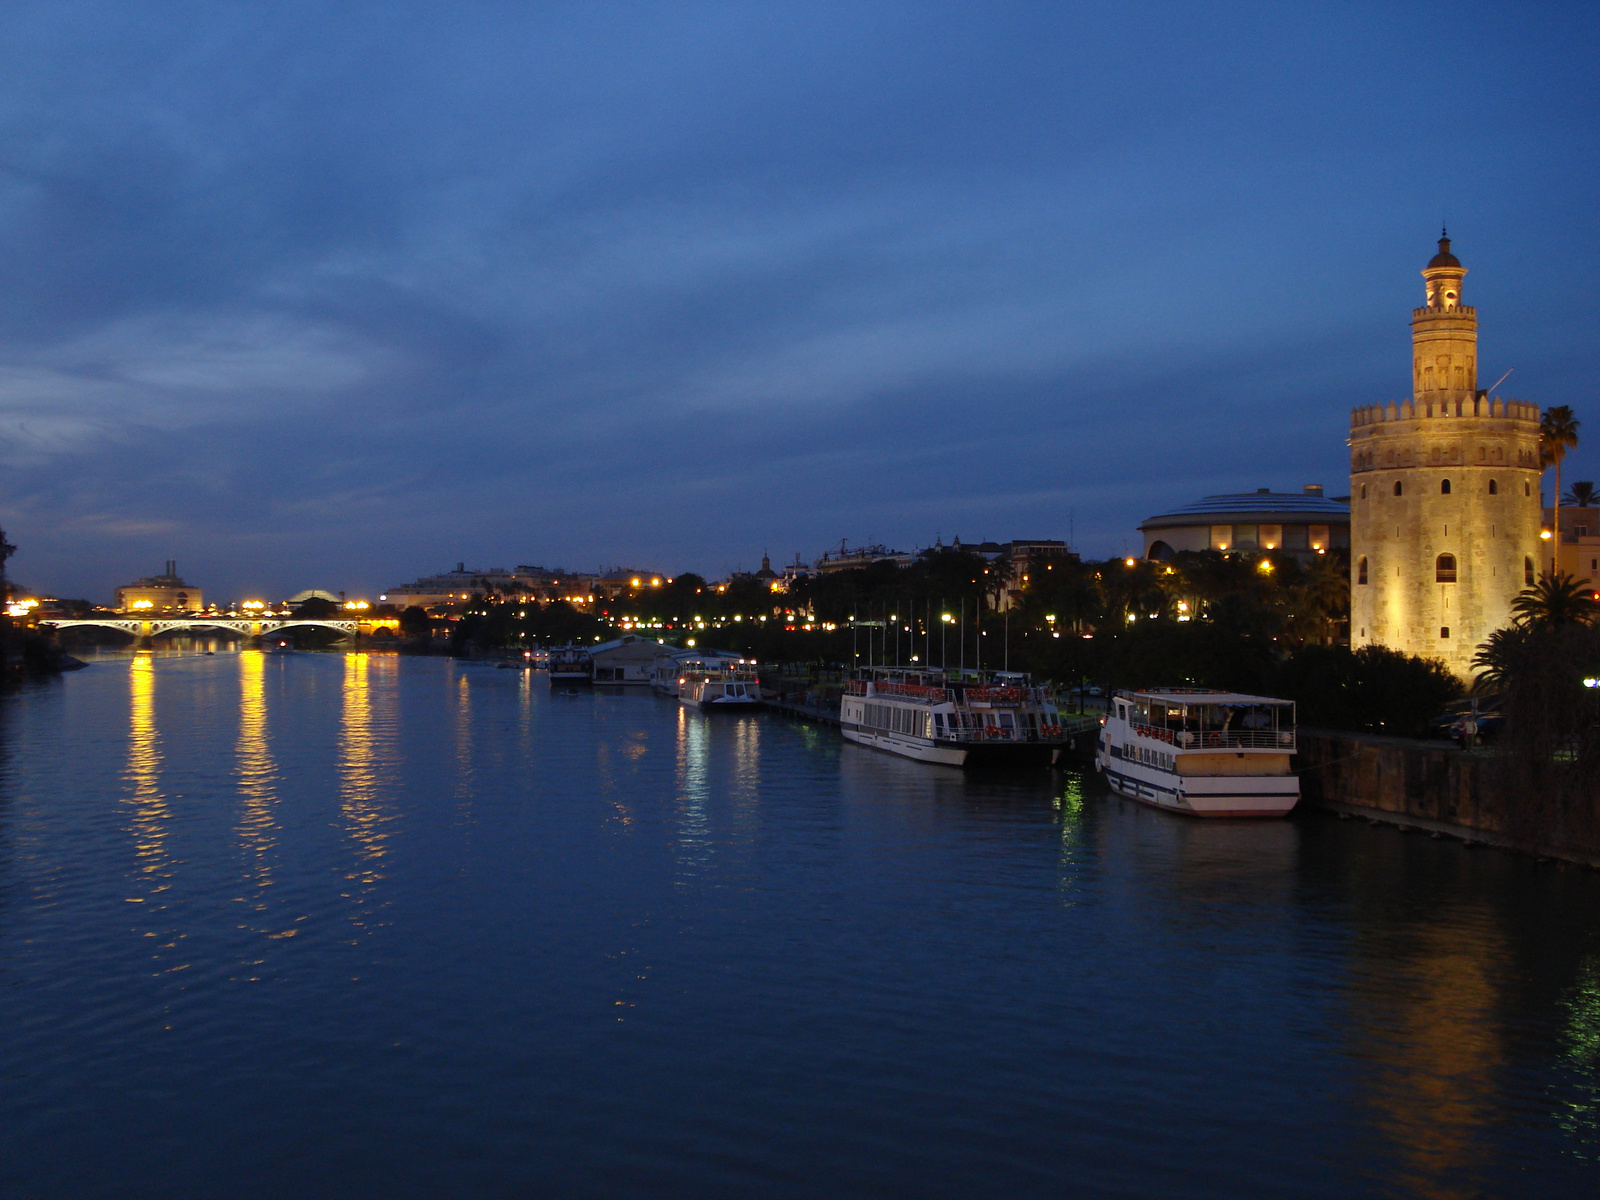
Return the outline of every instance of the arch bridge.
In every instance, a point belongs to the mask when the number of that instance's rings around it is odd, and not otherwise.
[[[37,624],[59,630],[76,627],[96,627],[112,629],[138,637],[152,637],[176,630],[228,630],[250,638],[277,632],[290,627],[305,626],[328,628],[349,636],[359,635],[361,622],[357,620],[284,618],[280,619],[238,618],[185,618],[153,617],[42,620]]]

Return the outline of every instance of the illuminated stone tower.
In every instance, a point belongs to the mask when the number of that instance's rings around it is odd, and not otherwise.
[[[1374,644],[1442,660],[1458,675],[1470,679],[1470,662],[1478,646],[1496,629],[1509,624],[1511,599],[1534,579],[1539,559],[1541,517],[1538,406],[1489,396],[1477,387],[1476,310],[1461,304],[1464,268],[1451,252],[1448,237],[1441,237],[1438,253],[1424,269],[1427,306],[1413,310],[1413,393],[1409,400],[1354,409],[1351,421],[1351,646]]]

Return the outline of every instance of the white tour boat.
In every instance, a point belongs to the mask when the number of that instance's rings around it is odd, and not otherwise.
[[[1116,793],[1171,811],[1206,817],[1280,817],[1292,810],[1300,796],[1298,777],[1290,770],[1290,756],[1296,751],[1295,706],[1291,701],[1205,689],[1163,688],[1138,691],[1118,690],[1107,708],[1094,760]]]
[[[923,761],[951,765],[1054,765],[1073,737],[1046,689],[1033,685],[1026,674],[1011,672],[994,673],[925,671],[896,668],[873,668],[847,682],[840,709],[841,730],[846,740]]]
[[[678,698],[681,703],[697,707],[704,711],[728,711],[751,710],[759,706],[761,697],[755,663],[741,658],[736,660],[722,659],[692,659],[683,663],[678,682]]]

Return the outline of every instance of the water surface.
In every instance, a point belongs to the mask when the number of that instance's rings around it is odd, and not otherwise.
[[[831,732],[765,715],[706,717],[649,694],[551,696],[541,676],[437,659],[248,653],[99,660],[86,672],[0,700],[0,1189],[14,1196],[1441,1196],[1591,1196],[1600,1191],[1600,875],[1313,814],[1278,823],[1199,824],[1118,800],[1078,773],[970,776],[841,744]]]

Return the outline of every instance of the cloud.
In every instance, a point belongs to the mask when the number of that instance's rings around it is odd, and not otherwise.
[[[1408,319],[1432,221],[1447,198],[1485,324],[1484,352],[1552,396],[1574,393],[1600,364],[1570,314],[1587,303],[1595,251],[1570,223],[1600,182],[1595,147],[1552,131],[1582,128],[1593,110],[1592,32],[1557,13],[1532,20],[1453,10],[1446,34],[1432,12],[1304,16],[1263,6],[975,9],[868,5],[405,10],[357,4],[121,9],[68,4],[0,10],[0,513],[26,577],[91,595],[175,555],[203,574],[207,591],[380,587],[461,557],[716,570],[768,543],[809,551],[845,536],[911,543],[949,535],[1077,535],[1088,553],[1112,551],[1146,512],[1214,490],[1338,479],[1346,409],[1405,388]],[[1530,83],[1481,93],[1471,119],[1438,127],[1435,96],[1407,85],[1421,43],[1444,74],[1503,51]]]

